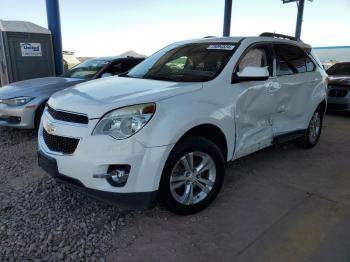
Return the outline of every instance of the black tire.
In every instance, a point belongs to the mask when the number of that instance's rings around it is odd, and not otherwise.
[[[41,118],[45,109],[45,108],[47,101],[44,102],[40,105],[36,111],[34,121],[34,127],[36,132],[38,132],[38,131],[40,124]]]
[[[223,183],[225,170],[225,160],[222,152],[216,144],[206,138],[197,136],[190,136],[185,138],[176,145],[170,154],[164,167],[160,184],[159,195],[159,201],[170,211],[179,215],[187,215],[199,212],[208,206],[216,197]],[[215,164],[215,179],[210,186],[211,190],[207,193],[205,198],[201,200],[197,203],[185,205],[176,200],[173,195],[170,188],[171,175],[175,166],[181,158],[192,152],[203,153],[211,158],[213,164]],[[194,182],[191,181],[193,189],[199,187],[196,183],[199,181]],[[208,173],[209,177],[209,171],[203,171]]]
[[[308,128],[304,135],[300,138],[296,140],[296,145],[301,148],[308,149],[312,148],[318,143],[320,136],[322,132],[322,128],[324,112],[320,106],[319,106],[314,113],[311,120],[310,121]],[[318,114],[320,118],[320,122],[319,131],[314,139],[311,139],[312,122],[315,115],[316,114]]]

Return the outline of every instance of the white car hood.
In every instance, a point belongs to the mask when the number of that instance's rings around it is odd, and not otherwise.
[[[176,82],[141,79],[122,77],[109,77],[76,85],[75,87],[58,92],[53,95],[48,102],[50,106],[57,110],[62,110],[80,113],[87,114],[89,118],[99,118],[109,111],[121,107],[142,103],[156,102],[163,99],[198,90],[202,88],[202,83],[180,83]]]

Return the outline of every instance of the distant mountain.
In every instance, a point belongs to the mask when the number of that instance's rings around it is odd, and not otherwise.
[[[124,56],[141,57],[147,57],[146,55],[142,54],[140,54],[132,50],[130,50],[128,51],[123,53],[118,56]],[[81,62],[83,62],[88,59],[97,58],[95,57],[77,57],[77,59]],[[113,54],[110,55],[113,56]]]
[[[140,54],[132,50],[128,50],[130,51],[125,52],[119,55],[122,56],[126,56],[141,57],[147,57],[146,55],[142,54]]]
[[[77,58],[80,62],[84,62],[86,60],[91,59],[96,57],[77,57]]]

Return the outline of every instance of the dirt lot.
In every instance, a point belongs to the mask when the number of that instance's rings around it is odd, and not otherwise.
[[[315,261],[350,261],[350,118],[345,116],[329,115],[326,119],[323,133],[319,145],[311,150],[302,150],[295,147],[292,143],[267,149],[229,164],[224,187],[217,200],[206,210],[196,215],[185,217],[178,217],[158,207],[152,210],[140,212],[122,210],[92,199],[58,184],[36,166],[36,140],[33,132],[0,128],[0,260],[18,261],[35,260],[55,261],[59,260],[120,261]]]

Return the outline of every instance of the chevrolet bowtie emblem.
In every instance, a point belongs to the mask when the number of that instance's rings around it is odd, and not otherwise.
[[[50,134],[54,134],[56,132],[57,128],[54,124],[50,123],[46,117],[45,117],[43,125],[45,130],[46,130],[46,132]]]

